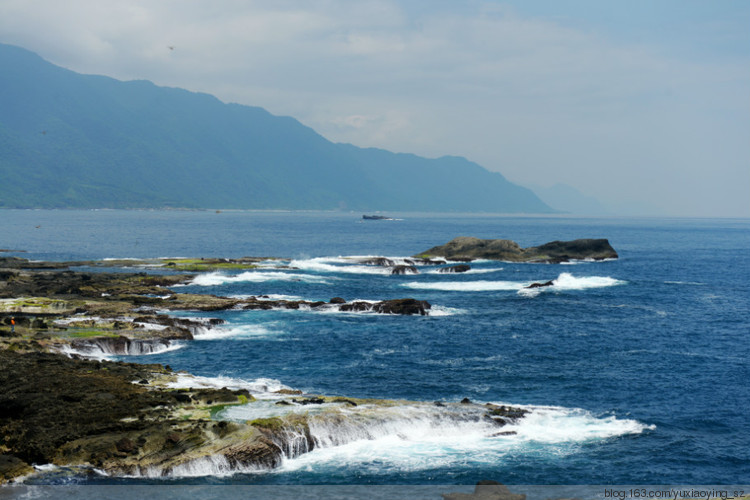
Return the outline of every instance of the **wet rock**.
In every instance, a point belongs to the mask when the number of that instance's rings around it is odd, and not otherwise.
[[[345,304],[346,302],[346,300],[340,297],[334,297],[330,299],[329,303],[332,304]]]
[[[298,404],[305,405],[317,405],[325,403],[325,400],[321,398],[317,397],[310,397],[312,398],[301,399],[303,400],[292,399],[293,402]]]
[[[540,283],[533,283],[525,287],[526,289],[530,289],[546,287],[553,286],[554,282],[551,280],[546,282]]]
[[[372,310],[379,313],[388,314],[413,315],[427,315],[431,305],[426,301],[409,298],[403,299],[396,299],[379,302],[372,305]]]
[[[471,266],[464,264],[463,264],[441,268],[437,272],[444,273],[463,273],[471,270]]]
[[[409,265],[398,265],[393,267],[391,271],[392,276],[393,275],[417,274],[419,273],[416,267]]]
[[[343,398],[336,398],[332,400],[332,402],[337,403],[343,403],[348,405],[352,407],[354,407],[359,406],[355,402],[349,399]]]

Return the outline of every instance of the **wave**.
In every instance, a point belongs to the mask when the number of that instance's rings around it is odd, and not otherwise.
[[[328,273],[376,274],[379,275],[390,275],[392,270],[388,267],[376,266],[360,264],[353,258],[342,257],[334,258],[323,257],[325,258],[316,258],[300,260],[292,260],[289,266],[299,269],[308,271]]]
[[[551,286],[535,288],[524,288],[518,291],[519,294],[530,297],[534,297],[545,291],[561,291],[582,290],[615,286],[625,284],[626,282],[609,277],[592,276],[586,277],[576,277],[568,273],[562,273],[553,281]]]
[[[316,446],[310,453],[287,457],[282,466],[283,471],[317,468],[355,467],[381,474],[391,468],[401,470],[419,470],[470,463],[488,465],[498,463],[508,454],[541,453],[575,453],[581,443],[601,441],[626,435],[634,435],[656,428],[630,419],[619,419],[614,416],[597,416],[585,410],[556,407],[525,406],[531,413],[513,423],[501,427],[483,417],[485,409],[474,406],[468,408],[422,405],[385,408],[355,408],[338,410],[345,418],[328,418],[325,412],[309,418],[310,433]]]
[[[404,287],[421,290],[472,292],[499,291],[515,291],[521,295],[533,297],[545,291],[559,291],[582,290],[620,285],[626,282],[609,277],[592,276],[584,277],[576,277],[568,273],[561,273],[549,286],[528,289],[527,287],[533,283],[547,281],[543,280],[522,282],[516,281],[461,281],[439,282],[411,282],[402,284]]]
[[[428,317],[442,317],[451,316],[459,314],[465,314],[467,311],[463,309],[437,305],[433,305],[429,311]]]
[[[314,469],[321,471],[356,467],[358,471],[385,474],[397,470],[402,472],[456,466],[497,464],[507,457],[528,454],[572,454],[578,452],[582,443],[593,443],[629,435],[637,435],[656,428],[631,419],[620,419],[613,415],[597,416],[583,409],[546,406],[519,406],[530,412],[503,424],[488,418],[487,407],[476,404],[446,404],[412,403],[396,405],[362,405],[353,407],[344,402],[319,405],[277,405],[275,401],[261,400],[243,405],[227,407],[221,414],[222,419],[241,422],[296,412],[305,414],[306,427],[292,424],[268,435],[281,452],[279,472]],[[179,477],[222,476],[264,470],[257,466],[233,465],[221,454],[199,458],[167,470],[156,468],[140,468],[137,475],[151,477]],[[253,384],[235,379],[186,376],[180,387],[198,387],[200,379],[209,381],[209,387],[251,388]]]
[[[226,388],[234,390],[246,389],[255,397],[261,399],[277,399],[284,396],[275,393],[278,391],[293,389],[281,383],[278,379],[262,378],[251,380],[223,376],[207,377],[183,373],[177,373],[176,379],[166,384],[167,388],[181,389],[184,388]]]
[[[217,272],[202,274],[195,277],[190,283],[190,285],[203,286],[217,286],[234,283],[251,282],[292,281],[311,283],[328,284],[325,278],[318,276],[295,273],[277,272],[253,271],[248,271],[237,275],[229,275]]]
[[[212,340],[232,338],[260,338],[278,335],[283,331],[269,329],[265,326],[254,324],[246,324],[228,327],[215,327],[210,329],[206,329],[194,335],[194,340]]]
[[[502,271],[505,269],[501,267],[499,268],[473,268],[467,271],[460,273],[445,273],[440,271],[440,269],[432,269],[423,273],[425,274],[437,274],[445,276],[455,276],[458,274],[462,275],[481,274],[487,274]]]
[[[57,351],[69,357],[78,356],[89,359],[102,360],[110,360],[118,356],[139,356],[160,354],[177,350],[184,348],[186,344],[180,341],[173,341],[161,339],[151,340],[129,340],[125,342],[118,338],[113,341],[109,338],[97,339],[74,346],[66,344],[57,348]]]
[[[599,259],[587,258],[585,259],[573,259],[564,262],[560,262],[561,265],[574,265],[591,263],[610,262],[614,262],[618,260],[617,258],[611,258]]]
[[[301,301],[308,300],[303,297],[294,295],[276,294],[266,294],[262,295],[240,294],[236,294],[234,295],[229,295],[228,298],[243,299],[255,299],[259,301],[274,301],[278,300],[295,301]]]

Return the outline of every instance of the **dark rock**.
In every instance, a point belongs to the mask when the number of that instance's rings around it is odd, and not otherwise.
[[[178,391],[174,391],[170,393],[178,403],[188,403],[192,401],[192,397],[188,394]]]
[[[355,402],[345,398],[336,398],[332,400],[332,402],[337,403],[344,403],[349,405],[350,406],[354,407],[359,406]]]
[[[354,302],[340,305],[339,310],[345,312],[366,312],[372,310],[373,304],[368,302],[360,301],[356,301]]]
[[[325,403],[325,400],[321,398],[316,397],[313,397],[304,399],[300,400],[294,399],[292,401],[299,404],[304,405],[317,405]]]
[[[503,432],[494,433],[488,436],[491,437],[510,436],[519,434],[516,432],[518,431],[501,431]]]
[[[345,304],[346,302],[346,300],[340,297],[334,297],[330,299],[329,303],[332,304]]]
[[[117,450],[123,453],[132,453],[137,450],[137,446],[135,442],[128,438],[124,437],[116,442],[115,445]]]
[[[469,265],[463,264],[440,268],[437,272],[444,273],[463,273],[468,271],[472,268]]]
[[[469,398],[465,398],[460,401],[461,404],[472,404],[472,402]]]
[[[372,305],[372,310],[379,313],[390,314],[413,315],[427,315],[431,305],[426,301],[409,298],[405,299],[396,299],[379,302]]]
[[[493,407],[488,413],[493,416],[498,416],[514,420],[520,419],[529,413],[529,410],[524,410],[526,409],[511,407],[502,406],[498,407]]]
[[[417,268],[411,265],[398,265],[393,267],[391,271],[392,276],[393,275],[417,274],[418,274]]]
[[[524,288],[531,289],[545,287],[553,286],[554,282],[552,280],[542,283],[532,283]]]

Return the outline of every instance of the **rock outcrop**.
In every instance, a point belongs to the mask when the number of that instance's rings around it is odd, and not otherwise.
[[[581,239],[570,241],[555,241],[535,247],[523,248],[514,241],[501,239],[487,240],[470,237],[458,237],[443,245],[434,247],[419,254],[415,257],[422,258],[444,257],[449,260],[484,259],[499,260],[513,262],[526,262],[557,263],[575,260],[594,260],[615,259],[619,256],[607,239]]]
[[[472,269],[468,264],[459,264],[461,265],[456,265],[444,267],[439,269],[438,272],[443,273],[463,273]]]

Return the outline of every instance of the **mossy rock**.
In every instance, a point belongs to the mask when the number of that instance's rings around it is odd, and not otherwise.
[[[285,427],[285,422],[279,417],[272,417],[268,418],[261,418],[246,422],[252,426],[269,430],[276,431],[280,430]]]

